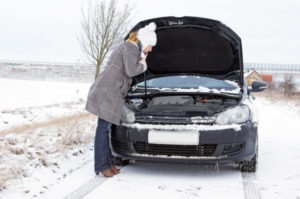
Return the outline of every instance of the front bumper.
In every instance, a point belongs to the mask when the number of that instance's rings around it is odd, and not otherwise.
[[[199,145],[176,145],[154,144],[148,144],[148,130],[154,128],[159,129],[162,125],[148,125],[138,124],[138,128],[131,127],[131,125],[127,126],[117,126],[113,125],[110,137],[111,148],[114,156],[118,156],[126,159],[150,161],[164,161],[187,162],[206,162],[231,163],[229,162],[237,163],[242,161],[249,160],[255,155],[257,143],[257,126],[250,121],[246,122],[246,123],[230,128],[230,125],[223,129],[223,128],[203,128],[203,125],[199,125]],[[176,125],[176,130],[180,132],[181,126],[183,130],[186,125]]]

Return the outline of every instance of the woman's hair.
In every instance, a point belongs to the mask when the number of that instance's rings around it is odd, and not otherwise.
[[[137,45],[139,41],[137,37],[138,32],[136,30],[135,32],[131,32],[128,39],[127,40],[127,41],[136,43]]]

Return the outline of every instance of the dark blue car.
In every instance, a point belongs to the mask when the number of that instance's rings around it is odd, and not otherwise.
[[[209,19],[193,17],[162,17],[139,22],[131,31],[135,31],[151,22],[156,22],[157,44],[147,58],[148,70],[143,74],[134,77],[126,98],[121,126],[113,125],[110,137],[111,146],[114,159],[117,164],[126,164],[129,160],[202,162],[237,163],[242,171],[254,172],[256,168],[256,162],[258,150],[258,138],[257,129],[258,121],[251,92],[264,91],[266,84],[259,82],[253,82],[252,87],[248,88],[243,75],[243,61],[241,40],[239,36],[228,27],[219,21]]]

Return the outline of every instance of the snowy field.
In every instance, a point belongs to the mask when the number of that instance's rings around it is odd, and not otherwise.
[[[0,90],[2,98],[0,102],[0,109],[1,113],[0,118],[0,132],[6,129],[10,129],[13,127],[22,126],[26,124],[31,124],[49,120],[54,118],[58,118],[63,116],[74,115],[75,113],[82,112],[84,107],[86,98],[90,83],[71,83],[61,82],[22,80],[0,79]]]
[[[42,193],[52,184],[62,179],[67,175],[88,162],[91,161],[90,152],[93,148],[92,142],[94,134],[95,122],[95,117],[84,110],[85,102],[90,83],[74,83],[43,81],[0,79],[0,90],[2,98],[0,104],[0,198],[22,198],[28,195],[33,196]],[[6,191],[14,194],[9,196],[5,194]],[[22,196],[23,193],[27,193],[26,195]],[[75,165],[73,161],[77,162]]]
[[[199,198],[269,198],[300,199],[300,136],[298,127],[300,123],[300,108],[284,102],[272,102],[259,97],[255,101],[260,115],[259,134],[259,151],[257,172],[253,174],[243,174],[233,165],[174,164],[166,163],[143,163],[137,162],[121,168],[121,173],[108,179],[101,176],[95,177],[93,170],[93,139],[95,128],[96,118],[85,111],[84,106],[86,97],[90,84],[82,83],[58,83],[54,82],[0,79],[0,90],[2,98],[0,102],[0,183],[0,198],[101,198],[105,197],[122,198]]]

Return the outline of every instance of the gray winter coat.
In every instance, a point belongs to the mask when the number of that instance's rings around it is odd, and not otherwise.
[[[144,72],[146,69],[142,63],[139,63],[140,57],[140,50],[135,44],[125,41],[114,50],[111,55],[104,71],[98,76],[96,80],[91,86],[88,95],[86,106],[86,110],[107,121],[117,125],[120,125],[121,116],[123,112],[124,99],[129,89],[129,85],[130,85],[132,81],[132,77]]]

